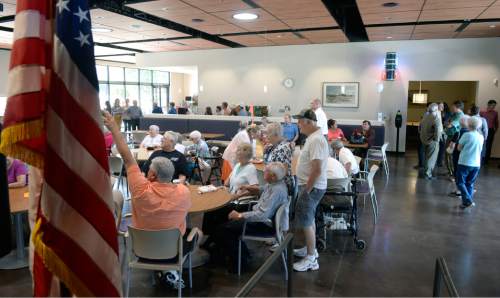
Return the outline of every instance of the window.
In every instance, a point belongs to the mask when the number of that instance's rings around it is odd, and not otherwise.
[[[156,84],[169,84],[169,74],[168,72],[158,71],[154,71],[153,74],[153,83]]]
[[[145,85],[141,85],[140,88],[140,97],[141,107],[143,111],[143,113],[147,114],[152,112],[152,107],[153,97],[152,90],[152,86]]]
[[[124,104],[125,94],[125,86],[122,84],[110,84],[109,86],[110,90],[109,94],[110,94],[111,103],[112,107],[116,98],[120,99],[121,104]]]
[[[138,100],[139,102],[139,86],[137,85],[132,85],[129,84],[125,85],[125,98],[128,98],[130,101],[130,103],[131,105],[133,100]]]
[[[109,100],[109,85],[107,84],[99,84],[99,94],[100,106],[103,110],[105,107],[105,102]]]
[[[140,72],[140,80],[141,84],[146,83],[152,83],[152,71],[148,70],[145,70],[141,69]]]
[[[113,67],[109,66],[108,71],[109,69],[109,81],[116,82],[124,82],[124,68],[120,67]]]
[[[108,81],[108,70],[106,66],[98,65],[96,65],[97,76],[99,81]]]
[[[125,79],[126,83],[138,83],[139,81],[139,70],[137,69],[125,68]]]

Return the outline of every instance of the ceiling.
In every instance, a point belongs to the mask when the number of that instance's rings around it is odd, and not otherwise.
[[[216,49],[232,47],[247,47],[367,41],[412,40],[482,37],[500,37],[500,0],[294,0],[159,0],[153,1],[96,0],[88,2],[92,5],[91,16],[93,26],[110,32],[94,32],[95,54],[98,59],[135,63],[135,53],[144,52],[180,51],[204,49]],[[15,13],[15,0],[0,1],[5,7],[0,14],[0,48],[11,48],[12,39],[13,17]],[[254,13],[259,17],[252,21],[243,21],[234,19],[233,14],[243,12]]]

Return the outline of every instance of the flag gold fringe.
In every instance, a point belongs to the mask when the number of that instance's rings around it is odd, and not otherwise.
[[[29,164],[38,168],[43,168],[43,156],[40,154],[18,143],[20,142],[38,137],[42,134],[44,124],[43,119],[37,119],[2,128],[1,137],[0,152],[4,154],[21,160]]]
[[[32,233],[32,241],[33,241],[36,253],[41,257],[46,268],[61,280],[71,292],[74,295],[78,297],[91,297],[95,296],[85,285],[66,265],[51,248],[45,245],[42,240],[43,233],[40,231],[41,223],[41,219],[38,219]]]

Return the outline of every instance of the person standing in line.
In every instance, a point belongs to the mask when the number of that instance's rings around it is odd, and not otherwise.
[[[453,137],[460,129],[460,118],[462,118],[464,114],[463,112],[464,104],[461,100],[456,100],[451,107],[451,111],[452,113],[446,125],[445,131],[447,139],[446,147],[448,147],[450,141]],[[455,176],[454,172],[455,170],[453,166],[453,159],[452,154],[446,152],[446,164],[448,168],[448,173],[452,181]]]
[[[457,170],[456,179],[457,188],[461,191],[462,203],[459,207],[465,209],[475,205],[473,200],[474,190],[474,184],[480,171],[481,161],[481,153],[484,140],[483,136],[478,131],[481,125],[481,120],[477,117],[473,116],[468,119],[468,129],[470,130],[461,137],[458,146],[460,153]]]
[[[478,117],[481,121],[481,126],[479,130],[478,130],[484,138],[484,142],[481,154],[481,159],[483,165],[486,154],[486,141],[488,137],[488,124],[486,118],[480,116],[480,109],[477,105],[473,105],[470,109],[470,116],[474,116]]]
[[[491,151],[494,139],[494,136],[499,127],[499,121],[498,112],[495,110],[497,103],[494,99],[488,101],[486,110],[480,112],[480,116],[485,118],[487,120],[488,128],[488,136],[486,140],[486,146],[485,153],[484,164],[487,164],[491,156]]]
[[[441,102],[438,104],[438,108],[441,114],[441,118],[443,126],[444,128],[451,115],[449,108],[449,107],[446,102]],[[437,162],[437,167],[442,167],[445,154],[446,146],[446,134],[443,133],[439,145],[439,150]]]
[[[316,115],[317,121],[317,125],[321,130],[321,132],[327,139],[328,135],[328,123],[327,117],[321,106],[321,102],[320,100],[316,98],[311,101],[311,108],[314,112]]]
[[[231,109],[230,109],[228,104],[227,102],[223,102],[222,105],[223,115],[230,116],[231,114]]]
[[[129,106],[130,101],[127,97],[125,100],[125,106],[123,107],[124,111],[123,110],[122,118],[124,123],[125,129],[125,131],[130,131],[130,118],[131,120],[129,113],[128,113],[130,105]]]
[[[435,167],[439,150],[439,142],[443,129],[440,114],[438,110],[438,106],[435,102],[428,106],[428,113],[424,117],[421,122],[421,126],[420,137],[421,141],[424,146],[425,150],[424,178],[429,180],[436,179],[433,175],[433,171]]]
[[[119,128],[121,128],[122,122],[122,117],[124,112],[124,108],[120,105],[120,99],[118,98],[116,98],[114,102],[114,106],[112,108],[112,114]]]
[[[299,156],[296,175],[298,180],[299,193],[295,207],[295,225],[296,232],[303,232],[305,239],[305,246],[298,249],[294,249],[294,255],[303,258],[299,261],[294,263],[293,268],[297,271],[319,270],[318,260],[319,256],[316,249],[315,218],[316,210],[317,206],[323,197],[327,187],[327,166],[329,155],[329,148],[328,143],[322,131],[317,125],[317,120],[315,112],[311,109],[303,110],[300,114],[293,116],[298,120],[298,124],[301,132],[305,134],[307,138]]]
[[[134,104],[128,108],[127,113],[129,114],[130,118],[130,129],[133,130],[137,130],[139,127],[140,120],[143,116],[142,110],[141,109],[138,105],[138,101],[137,100],[133,100],[132,104]]]

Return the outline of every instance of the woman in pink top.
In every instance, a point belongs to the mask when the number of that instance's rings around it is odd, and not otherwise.
[[[328,125],[328,142],[330,142],[337,139],[345,140],[345,137],[343,132],[339,127],[338,129],[337,124],[335,120],[331,119],[329,119],[327,123]]]
[[[28,171],[26,165],[22,161],[15,159],[11,157],[6,157],[7,165],[7,170],[8,188],[14,188],[23,187],[27,185],[27,177]]]

